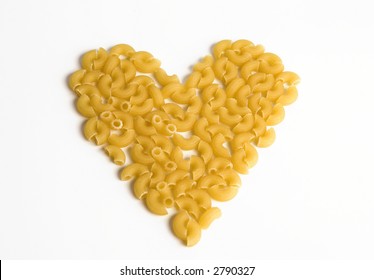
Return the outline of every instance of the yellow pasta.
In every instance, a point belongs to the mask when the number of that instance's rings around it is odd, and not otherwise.
[[[176,134],[173,135],[173,140],[174,144],[184,150],[192,150],[196,149],[200,141],[199,137],[193,135],[189,138],[185,138],[181,135],[176,133]]]
[[[76,103],[76,107],[78,112],[83,116],[89,118],[96,116],[96,113],[94,109],[90,103],[90,99],[87,95],[83,94],[77,99]]]
[[[123,168],[120,174],[120,179],[124,181],[126,181],[130,180],[135,177],[138,177],[143,174],[147,172],[148,172],[148,167],[145,165],[138,163],[132,163]]]
[[[215,207],[214,207],[207,209],[201,216],[198,221],[201,228],[206,229],[210,226],[213,221],[221,216],[221,212],[219,208]]]
[[[104,151],[116,165],[124,166],[120,173],[120,180],[133,180],[132,189],[135,197],[143,201],[148,209],[156,215],[167,215],[170,207],[178,211],[173,217],[171,225],[174,234],[187,246],[193,246],[199,242],[202,229],[207,229],[213,221],[221,216],[221,210],[213,205],[212,201],[224,202],[233,199],[241,186],[241,174],[246,174],[258,161],[258,148],[268,147],[276,140],[274,127],[285,119],[285,107],[295,101],[298,95],[296,86],[300,79],[296,73],[284,70],[284,66],[279,56],[265,51],[263,46],[243,39],[238,41],[224,40],[212,46],[212,55],[207,55],[195,64],[184,82],[175,75],[168,75],[156,58],[149,52],[136,50],[127,44],[119,44],[107,51],[103,48],[89,51],[82,56],[80,69],[69,75],[68,87],[76,94],[76,110],[87,119],[83,127],[84,137],[89,141],[103,147]]]
[[[158,191],[153,189],[149,189],[148,193],[146,195],[146,200],[145,198],[147,208],[153,213],[157,215],[167,215],[168,212],[167,212],[166,208],[161,199],[161,195]]]
[[[133,191],[136,198],[140,199],[144,198],[147,194],[149,190],[149,186],[151,179],[151,173],[149,172],[147,172],[137,177],[133,186]]]
[[[193,180],[197,181],[200,178],[205,174],[205,164],[204,159],[198,156],[192,155],[190,159],[190,169],[191,175]]]
[[[107,154],[115,164],[120,165],[120,166],[125,164],[126,158],[125,154],[119,147],[111,145],[109,145],[104,148],[104,149]]]

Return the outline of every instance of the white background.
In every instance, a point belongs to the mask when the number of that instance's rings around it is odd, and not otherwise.
[[[0,178],[0,258],[17,259],[286,259],[374,259],[374,186],[373,165],[374,153],[373,114],[374,91],[373,83],[374,43],[371,37],[374,25],[369,1],[129,1],[41,1],[22,1],[0,0],[0,123],[1,127]],[[203,235],[199,245],[187,249],[172,235],[168,223],[169,217],[152,216],[139,201],[134,199],[128,185],[118,180],[117,169],[99,149],[86,141],[81,134],[82,117],[76,112],[73,103],[75,98],[66,85],[67,76],[79,67],[79,56],[88,50],[101,47],[108,48],[119,43],[128,43],[138,50],[146,50],[162,61],[163,68],[184,78],[190,71],[190,66],[210,51],[211,45],[220,40],[243,38],[264,45],[267,51],[274,52],[282,58],[287,70],[296,71],[302,78],[297,102],[286,109],[286,120],[276,127],[277,139],[274,145],[259,152],[260,160],[250,174],[242,177],[243,186],[235,200],[220,204],[223,214]]]

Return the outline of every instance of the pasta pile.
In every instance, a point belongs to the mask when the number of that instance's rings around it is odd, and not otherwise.
[[[120,175],[121,180],[134,180],[132,187],[134,195],[144,202],[150,211],[158,215],[167,215],[171,207],[176,209],[172,222],[173,233],[188,246],[194,246],[200,239],[202,229],[207,229],[213,221],[221,215],[220,209],[212,206],[212,200],[223,202],[231,199],[236,195],[241,184],[240,174],[245,174],[256,164],[258,157],[256,147],[268,147],[275,141],[275,132],[272,126],[279,124],[285,117],[284,107],[297,99],[298,74],[285,71],[281,59],[275,54],[264,52],[264,48],[247,40],[224,40],[213,46],[213,55],[206,56],[194,66],[185,83],[181,83],[177,76],[168,74],[160,67],[161,63],[148,52],[134,50],[131,46],[124,44],[116,45],[108,51],[102,48],[87,52],[81,59],[82,69],[75,72],[70,76],[69,87],[77,94],[76,107],[80,114],[87,118],[84,127],[84,136],[96,145],[101,146],[115,164],[123,167],[127,161],[125,151],[127,147],[132,162],[123,168]],[[194,151],[196,155],[186,156],[187,151]]]

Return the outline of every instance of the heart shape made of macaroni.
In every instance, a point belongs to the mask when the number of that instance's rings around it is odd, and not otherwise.
[[[212,55],[207,55],[193,66],[193,70],[183,84],[176,75],[169,75],[160,67],[161,63],[148,52],[134,50],[131,46],[124,44],[116,45],[108,51],[102,48],[87,52],[81,59],[82,68],[70,75],[69,86],[76,95],[76,107],[79,113],[86,118],[83,131],[87,140],[101,147],[116,165],[125,166],[120,173],[121,180],[134,180],[132,186],[135,197],[144,201],[150,212],[159,215],[166,215],[172,207],[178,211],[173,215],[172,226],[173,233],[188,246],[194,246],[200,239],[202,229],[207,229],[212,222],[221,215],[220,209],[212,206],[212,201],[228,201],[236,195],[241,184],[239,173],[244,174],[257,163],[258,155],[256,147],[268,147],[275,141],[274,127],[284,119],[285,112],[284,107],[295,101],[298,94],[295,86],[299,81],[298,75],[285,70],[280,58],[273,53],[265,52],[263,47],[246,40],[231,41],[223,40],[214,45]],[[192,151],[197,155],[186,155]],[[126,165],[128,156],[132,160]]]

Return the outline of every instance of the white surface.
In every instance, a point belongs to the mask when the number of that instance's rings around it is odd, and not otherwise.
[[[222,259],[245,258],[268,259],[374,259],[374,180],[372,175],[374,154],[373,111],[374,94],[372,83],[374,59],[374,44],[369,35],[374,27],[369,1],[217,1],[18,1],[2,0],[0,4],[0,90],[1,94],[0,111],[1,138],[0,171],[0,258],[130,259]],[[201,242],[194,248],[185,248],[171,233],[168,226],[168,218],[151,215],[139,201],[133,198],[128,185],[118,180],[117,170],[99,150],[84,139],[79,130],[83,120],[73,108],[74,96],[66,86],[66,76],[77,68],[79,56],[89,49],[112,46],[119,43],[128,43],[138,50],[147,50],[162,61],[163,68],[182,77],[189,73],[189,67],[208,52],[213,43],[226,38],[234,40],[244,38],[264,45],[266,50],[278,54],[288,69],[296,72],[303,78],[299,88],[300,97],[297,102],[286,109],[286,120],[276,128],[277,140],[272,147],[260,151],[259,163],[248,176],[243,176],[243,186],[238,196],[232,201],[220,204],[224,216],[204,232]]]

